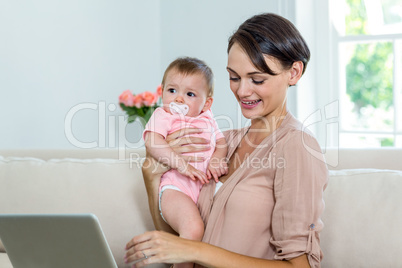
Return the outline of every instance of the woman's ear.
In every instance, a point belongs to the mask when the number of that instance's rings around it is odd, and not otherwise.
[[[290,70],[290,72],[291,76],[289,81],[289,85],[292,86],[296,85],[296,84],[301,77],[303,72],[303,68],[304,66],[303,62],[299,61],[295,62],[294,62]]]
[[[202,112],[204,112],[210,109],[212,105],[213,101],[213,98],[211,97],[207,97],[207,99],[202,110]]]

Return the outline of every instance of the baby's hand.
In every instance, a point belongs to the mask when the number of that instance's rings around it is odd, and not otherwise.
[[[195,181],[196,180],[202,181],[200,182],[203,184],[208,183],[209,181],[206,174],[203,172],[197,169],[191,165],[186,162],[182,164],[177,168],[178,172],[186,176]]]
[[[214,178],[215,182],[218,182],[220,177],[227,174],[228,173],[228,169],[226,157],[222,158],[211,158],[211,159],[208,165],[207,171],[207,175],[208,179]]]

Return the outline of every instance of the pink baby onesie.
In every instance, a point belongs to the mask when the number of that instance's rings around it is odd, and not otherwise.
[[[191,127],[203,129],[203,133],[197,134],[191,134],[191,136],[198,136],[210,140],[210,144],[211,148],[207,151],[191,154],[195,156],[202,156],[206,159],[202,162],[192,162],[190,164],[199,170],[206,172],[206,171],[210,158],[215,150],[216,140],[224,137],[222,133],[219,129],[216,122],[213,117],[211,110],[202,113],[196,117],[191,117],[180,114],[172,114],[166,111],[162,108],[157,108],[154,112],[146,126],[142,136],[145,137],[145,133],[149,131],[155,132],[161,135],[165,138],[169,134],[179,129]],[[181,174],[176,170],[172,169],[162,175],[159,191],[166,185],[172,185],[178,187],[182,192],[186,194],[197,204],[199,193],[202,186],[201,181],[193,181],[188,177]]]

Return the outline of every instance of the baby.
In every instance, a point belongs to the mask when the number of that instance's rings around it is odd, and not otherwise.
[[[227,166],[226,162],[227,146],[224,136],[219,130],[210,109],[213,101],[213,74],[210,68],[202,61],[197,58],[177,58],[170,64],[164,74],[162,82],[162,96],[163,108],[156,109],[145,128],[143,135],[147,152],[154,158],[172,168],[162,175],[159,191],[159,207],[162,218],[182,237],[193,240],[201,240],[204,232],[204,225],[196,205],[202,185],[207,182],[213,177],[217,182],[219,177],[227,173]],[[197,135],[210,141],[210,149],[193,155],[194,158],[202,156],[205,161],[188,163],[185,159],[170,148],[165,139],[167,135],[180,129],[189,127],[202,129],[202,133]],[[193,264],[187,263],[185,264],[175,265],[175,267],[193,267]]]

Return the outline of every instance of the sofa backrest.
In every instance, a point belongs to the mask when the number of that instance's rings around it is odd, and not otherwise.
[[[332,170],[349,169],[357,169],[370,168],[379,169],[402,170],[402,148],[360,148],[356,149],[338,148],[327,148],[323,150],[327,163],[328,168]]]
[[[321,148],[325,156],[329,169],[334,170],[346,169],[367,168],[402,170],[402,148],[383,148],[379,149],[375,148],[359,148],[355,149],[339,148]],[[0,156],[6,157],[10,156],[15,157],[32,157],[46,160],[54,158],[61,159],[66,158],[89,159],[97,158],[108,159],[127,159],[141,157],[145,157],[145,152],[144,148],[135,148],[131,149],[127,148],[116,148],[112,149],[65,149],[61,150],[55,149],[17,150],[0,150]]]

